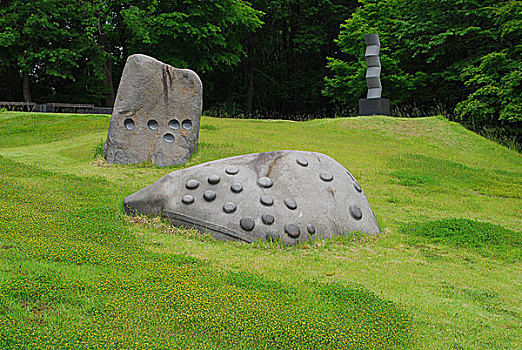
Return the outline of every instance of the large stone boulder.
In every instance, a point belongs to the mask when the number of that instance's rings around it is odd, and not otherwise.
[[[190,70],[174,68],[155,59],[141,54],[129,56],[124,68],[117,94],[104,149],[104,156],[108,163],[129,164],[138,163],[150,160],[154,164],[162,166],[185,163],[197,149],[202,107],[202,84],[197,74]]]
[[[281,239],[288,246],[301,241],[334,236],[348,232],[357,231],[373,234],[380,232],[372,211],[360,185],[346,169],[333,159],[323,154],[297,151],[276,151],[241,156],[210,162],[170,173],[144,189],[124,198],[124,207],[128,214],[140,213],[167,218],[175,226],[195,227],[201,231],[210,233],[219,240],[236,240],[247,242]]]

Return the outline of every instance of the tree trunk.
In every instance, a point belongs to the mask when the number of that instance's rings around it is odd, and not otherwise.
[[[24,102],[32,102],[30,90],[30,84],[29,75],[27,70],[24,70],[23,73],[23,94]]]
[[[251,117],[252,113],[252,109],[254,89],[254,74],[253,55],[254,57],[253,46],[250,41],[248,49],[247,65],[246,70],[247,84],[246,103],[245,112],[247,118]]]
[[[113,107],[115,97],[113,84],[112,73],[113,61],[109,58],[108,57],[104,65],[104,83],[108,90],[105,97],[105,102],[104,100],[105,107]]]
[[[113,63],[111,57],[107,57],[103,67],[104,75],[104,84],[107,89],[107,92],[104,99],[104,107],[113,107],[115,96],[112,75],[113,67]],[[110,45],[108,41],[107,37],[105,33],[100,33],[99,42],[102,47],[106,53],[110,54]]]
[[[7,83],[6,96],[6,101],[12,101],[13,97],[12,93],[13,81],[14,81],[13,76],[14,71],[11,66],[8,66],[7,69]]]

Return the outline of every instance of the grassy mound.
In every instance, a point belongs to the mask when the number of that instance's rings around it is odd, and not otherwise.
[[[483,138],[439,117],[412,119],[368,117],[296,122],[203,118],[197,154],[184,166],[160,168],[150,164],[118,166],[105,163],[99,156],[109,121],[109,116],[15,113],[0,113],[0,348],[244,348],[323,348],[512,349],[522,344],[522,315],[520,311],[522,267],[518,232],[522,226],[522,156]],[[374,236],[355,234],[286,248],[274,243],[251,245],[218,241],[190,230],[175,230],[156,220],[124,216],[121,199],[174,170],[226,157],[281,149],[293,149],[325,153],[340,162],[360,182],[383,232]]]

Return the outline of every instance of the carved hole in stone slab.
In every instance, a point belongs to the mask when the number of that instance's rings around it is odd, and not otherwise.
[[[230,175],[235,175],[239,172],[239,168],[235,166],[230,166],[225,169],[225,172]]]
[[[300,235],[300,231],[299,227],[295,224],[290,222],[285,225],[285,231],[288,235],[289,237],[294,238],[294,239],[299,237]]]
[[[180,128],[180,124],[177,120],[173,119],[169,121],[168,125],[171,129],[178,130]]]
[[[215,200],[217,195],[216,194],[215,192],[211,190],[206,190],[208,191],[205,191],[203,196],[204,198],[207,202],[211,202]]]
[[[331,182],[333,179],[333,175],[329,173],[325,172],[321,172],[320,175],[320,179],[325,182]]]
[[[271,179],[267,177],[262,177],[257,180],[257,184],[261,187],[266,188],[270,188],[272,185],[273,184]]]
[[[234,202],[226,202],[223,206],[223,211],[226,213],[232,213],[236,211],[237,207]]]
[[[361,208],[356,204],[354,204],[349,207],[349,211],[352,217],[357,220],[360,220],[362,217],[363,216]]]
[[[187,130],[188,130],[192,129],[193,125],[191,121],[188,119],[184,119],[182,123],[182,127]]]
[[[255,226],[255,222],[253,217],[249,216],[245,216],[240,219],[240,226],[243,230],[247,231],[251,231],[253,230]]]
[[[153,131],[158,129],[158,122],[156,120],[152,119],[147,122],[148,129],[153,130]]]
[[[304,167],[307,167],[308,165],[308,161],[304,158],[298,158],[296,161],[298,164]]]
[[[274,223],[275,219],[275,217],[273,215],[266,213],[262,215],[262,222],[267,225],[272,225]]]
[[[286,198],[284,201],[284,203],[287,207],[287,208],[291,210],[295,210],[297,207],[297,205],[294,199],[290,198]]]
[[[198,188],[199,184],[200,184],[198,180],[194,179],[191,179],[186,182],[186,188],[190,190],[192,190]]]
[[[124,120],[124,125],[127,130],[131,130],[134,129],[135,125],[135,123],[132,118],[128,118]]]
[[[262,197],[261,195],[260,201],[263,205],[268,206],[272,206],[274,203],[273,197],[270,195],[263,195]]]
[[[242,191],[243,189],[243,187],[241,183],[233,183],[235,184],[231,185],[231,191],[235,193],[238,193]]]
[[[218,184],[220,181],[220,176],[215,174],[213,174],[209,176],[207,181],[208,181],[209,184],[214,185]]]
[[[168,133],[166,133],[163,137],[164,141],[168,143],[170,143],[174,142],[174,136],[172,134]]]
[[[187,205],[193,204],[194,200],[193,196],[189,195],[185,195],[182,199],[182,202]]]

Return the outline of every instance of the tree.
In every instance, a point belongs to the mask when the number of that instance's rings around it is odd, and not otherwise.
[[[23,79],[24,101],[32,100],[31,85],[36,86],[39,98],[58,98],[67,96],[79,100],[104,101],[104,105],[112,105],[114,98],[114,82],[121,72],[126,59],[131,53],[144,53],[181,68],[191,68],[201,74],[224,66],[237,65],[245,53],[242,43],[243,38],[261,25],[260,12],[251,8],[247,2],[232,0],[194,0],[176,1],[154,0],[78,0],[37,0],[29,2],[18,0],[8,2],[4,0],[0,4],[0,54],[9,58],[0,62],[4,70],[18,71]],[[79,93],[71,95],[69,91],[75,91]]]
[[[20,72],[23,83],[23,99],[28,102],[32,101],[31,82],[36,84],[47,77],[52,77],[62,79],[75,79],[74,74],[82,61],[91,54],[92,43],[85,41],[81,26],[82,17],[81,6],[76,2],[61,0],[42,0],[29,2],[17,0],[2,2],[0,9],[0,46],[8,49],[9,58],[1,61],[8,70]]]
[[[210,81],[221,88],[213,94],[211,104],[221,103],[234,107],[227,112],[234,114],[245,112],[247,116],[254,112],[258,115],[291,118],[301,114],[323,114],[328,107],[328,100],[321,95],[327,55],[332,55],[337,48],[333,42],[338,33],[339,26],[351,13],[357,5],[357,0],[254,0],[253,6],[264,13],[262,18],[264,26],[246,38],[244,44],[247,48],[247,59],[240,64],[237,70],[218,71],[207,76]]]
[[[380,35],[382,46],[381,52],[382,68],[383,94],[391,98],[392,104],[415,105],[425,109],[442,103],[450,111],[459,102],[470,93],[460,77],[463,68],[470,65],[485,53],[491,52],[495,37],[494,24],[487,13],[499,2],[495,0],[450,0],[446,1],[432,0],[388,0],[384,1],[370,0],[363,0],[362,5],[343,25],[337,41],[345,57],[329,59],[329,67],[333,74],[326,79],[325,94],[335,100],[349,99],[353,102],[363,95],[365,66],[364,61],[364,42],[363,35],[372,32]]]
[[[486,126],[507,126],[516,130],[519,138],[519,143],[522,143],[520,132],[522,125],[522,62],[520,58],[522,54],[522,3],[515,1],[505,1],[503,4],[489,14],[498,29],[498,33],[496,37],[496,51],[484,54],[475,64],[464,69],[461,76],[472,92],[466,99],[458,104],[456,110],[458,119],[462,122],[470,125],[476,129]]]

